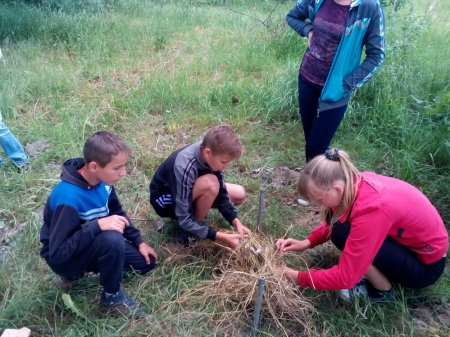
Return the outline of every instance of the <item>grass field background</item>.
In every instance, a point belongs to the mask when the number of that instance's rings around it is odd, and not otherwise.
[[[41,144],[41,150],[33,155],[29,172],[18,173],[8,161],[0,167],[0,232],[1,236],[0,293],[0,329],[27,326],[38,336],[245,336],[251,323],[232,318],[226,313],[215,313],[213,306],[187,312],[175,302],[183,291],[210,277],[215,257],[196,257],[189,263],[179,263],[168,260],[167,235],[155,232],[153,225],[158,218],[148,204],[148,185],[156,167],[175,149],[199,139],[210,126],[228,122],[241,134],[246,154],[227,171],[227,180],[245,185],[249,197],[239,211],[243,222],[253,229],[256,223],[261,172],[267,176],[267,205],[264,216],[264,234],[275,238],[285,234],[303,238],[317,222],[316,209],[296,207],[293,183],[275,189],[269,182],[275,166],[298,168],[304,164],[302,127],[299,123],[296,90],[298,67],[307,43],[287,27],[284,17],[294,2],[258,1],[43,0],[39,1],[4,1],[0,3],[0,44],[4,57],[0,62],[0,108],[5,122],[24,144]],[[353,96],[345,118],[333,141],[333,145],[348,151],[360,169],[374,171],[406,180],[422,189],[449,224],[450,214],[450,13],[443,1],[405,0],[395,9],[385,1],[387,51],[385,63],[371,81]],[[50,190],[59,180],[60,164],[68,158],[80,156],[85,137],[98,130],[109,130],[122,136],[133,149],[127,176],[116,186],[122,203],[147,240],[163,255],[159,266],[148,276],[127,277],[124,287],[152,313],[156,321],[151,324],[104,316],[98,311],[98,278],[83,279],[70,293],[75,307],[68,306],[62,299],[64,292],[54,286],[55,276],[39,256],[39,235],[43,207]],[[335,292],[306,292],[318,312],[311,316],[309,332],[288,321],[283,324],[294,336],[449,336],[450,274],[447,267],[445,274],[436,285],[421,291],[398,290],[396,302],[376,307],[349,306],[342,303]],[[325,264],[336,260],[336,250],[326,245],[310,258]],[[263,320],[260,336],[282,336],[283,332],[271,322]],[[212,213],[212,223],[225,225],[218,215]]]

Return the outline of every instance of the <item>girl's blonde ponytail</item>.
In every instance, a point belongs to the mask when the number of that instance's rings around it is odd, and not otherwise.
[[[347,210],[351,208],[356,197],[358,188],[360,181],[360,174],[349,158],[348,154],[344,151],[336,149],[329,149],[323,155],[319,155],[312,159],[301,171],[298,186],[298,193],[307,200],[311,200],[309,187],[311,180],[318,187],[325,190],[331,188],[334,182],[338,180],[344,181],[345,185],[342,202],[333,212],[326,207],[322,207],[321,214],[322,220],[327,222],[331,225],[340,219]]]

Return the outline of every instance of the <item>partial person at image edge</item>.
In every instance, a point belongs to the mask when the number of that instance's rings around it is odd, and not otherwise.
[[[5,153],[12,161],[15,166],[20,170],[26,170],[29,165],[29,157],[25,152],[22,146],[15,136],[10,130],[3,122],[1,111],[0,113],[0,146],[4,149]],[[0,165],[3,163],[3,159],[4,158],[0,157]]]

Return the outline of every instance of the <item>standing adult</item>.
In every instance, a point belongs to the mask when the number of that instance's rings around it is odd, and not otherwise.
[[[298,89],[300,113],[305,137],[305,155],[307,161],[327,150],[336,131],[344,116],[352,91],[362,86],[378,69],[383,62],[385,53],[384,18],[379,0],[298,0],[296,4],[287,15],[286,19],[289,26],[302,36],[308,38],[308,47],[304,55],[300,68],[298,79]],[[361,64],[361,58],[363,47],[365,47],[365,58]]]

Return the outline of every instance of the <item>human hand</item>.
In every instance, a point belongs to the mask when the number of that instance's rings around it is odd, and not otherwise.
[[[242,224],[238,218],[235,218],[232,223],[235,227],[238,233],[244,235],[249,236],[252,234],[251,230],[247,228],[247,227]]]
[[[282,268],[284,277],[290,281],[296,284],[298,283],[298,271],[288,267],[285,266]]]
[[[308,40],[308,47],[311,47],[312,40],[313,34],[313,30],[310,30],[308,33],[308,38],[307,36]]]
[[[116,231],[122,234],[123,234],[125,227],[129,225],[127,218],[117,215],[112,215],[110,216],[98,219],[98,223],[101,231],[106,231],[111,230]]]
[[[239,244],[240,240],[246,237],[246,235],[241,234],[231,233],[217,232],[216,235],[216,241],[221,243],[233,249],[235,249]]]
[[[151,255],[155,258],[155,262],[157,262],[158,258],[158,256],[154,249],[146,243],[144,242],[142,242],[138,247],[138,249],[141,255],[144,257],[147,264],[148,265],[150,264],[150,260],[149,255]]]
[[[297,240],[290,238],[286,239],[278,239],[276,242],[276,246],[278,251],[282,252],[291,251],[303,251],[310,248],[311,247],[311,243],[308,239],[302,240]]]

